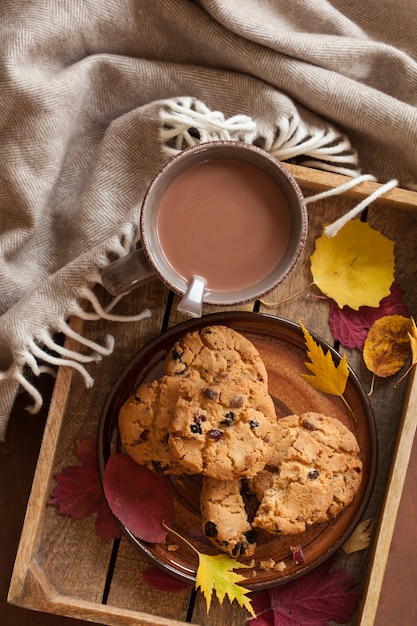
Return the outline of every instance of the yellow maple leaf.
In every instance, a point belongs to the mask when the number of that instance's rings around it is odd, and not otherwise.
[[[199,560],[199,566],[197,570],[196,581],[196,588],[200,588],[206,600],[207,612],[209,612],[213,590],[215,593],[221,605],[226,595],[231,603],[235,599],[239,605],[246,608],[254,618],[256,616],[249,599],[246,594],[250,591],[237,583],[243,581],[245,577],[233,571],[235,569],[241,569],[249,566],[237,562],[231,558],[224,554],[208,555],[198,552]]]
[[[410,336],[413,331],[413,324],[410,318],[397,315],[392,315],[388,316],[384,316],[375,321],[368,332],[363,349],[363,356],[366,367],[377,376],[384,378],[391,376],[398,372],[406,361],[410,354]]]
[[[347,540],[342,546],[344,552],[348,555],[361,550],[366,549],[369,545],[372,537],[373,529],[373,519],[368,519],[359,523],[356,527],[353,532]]]
[[[313,338],[300,321],[300,325],[305,338],[307,349],[307,355],[311,362],[306,362],[305,366],[314,374],[310,375],[302,374],[302,377],[315,388],[329,394],[338,396],[344,399],[343,394],[345,390],[349,372],[345,354],[337,366],[336,366],[331,355],[330,351],[324,352],[323,348],[315,342]]]
[[[221,605],[226,594],[230,602],[237,601],[240,606],[245,607],[252,616],[256,617],[255,613],[250,600],[247,596],[250,591],[238,583],[244,580],[244,576],[233,571],[235,569],[239,569],[250,568],[250,565],[243,564],[231,558],[225,554],[209,555],[200,552],[185,538],[167,525],[162,520],[162,525],[183,541],[198,555],[199,563],[196,574],[196,588],[201,590],[205,598],[208,614],[211,604],[213,590],[218,599]]]
[[[365,222],[356,219],[350,221],[333,237],[329,237],[324,233],[316,240],[315,250],[310,258],[313,283],[326,295],[334,300],[341,309],[346,305],[357,311],[361,306],[378,307],[382,298],[389,295],[394,278],[394,243],[378,231],[372,228]]]

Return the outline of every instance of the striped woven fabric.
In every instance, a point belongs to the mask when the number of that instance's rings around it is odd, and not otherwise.
[[[394,177],[403,186],[417,185],[417,14],[415,0],[257,0],[2,0],[0,7],[0,409],[0,438],[4,438],[9,413],[20,384],[33,396],[33,411],[40,409],[42,399],[36,389],[36,375],[63,362],[79,369],[88,386],[92,381],[84,364],[74,355],[49,356],[58,350],[52,339],[56,332],[71,333],[66,323],[70,314],[81,314],[80,302],[87,297],[101,316],[105,315],[92,292],[110,253],[123,256],[136,242],[140,204],[150,179],[169,156],[191,144],[215,138],[239,139],[262,146],[280,159],[355,176],[365,172],[383,183]],[[90,345],[93,355],[111,353],[112,344]]]

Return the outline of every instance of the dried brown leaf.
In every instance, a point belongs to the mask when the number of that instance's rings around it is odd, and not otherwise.
[[[344,551],[348,555],[361,550],[366,549],[369,545],[372,538],[373,528],[373,519],[368,519],[363,521],[358,524],[353,532],[347,540],[342,547]]]

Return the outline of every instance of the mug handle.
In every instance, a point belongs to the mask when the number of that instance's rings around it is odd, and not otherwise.
[[[202,316],[202,308],[204,293],[207,283],[206,279],[197,275],[193,275],[190,281],[187,291],[183,296],[177,307],[178,311],[185,313],[192,317],[197,318]]]
[[[123,257],[122,257],[111,263],[102,270],[102,277],[103,285],[108,292],[114,296],[127,293],[145,284],[156,277],[146,258],[145,253],[141,247]]]

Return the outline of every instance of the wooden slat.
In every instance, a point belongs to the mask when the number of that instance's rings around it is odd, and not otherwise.
[[[176,593],[164,592],[153,589],[141,580],[141,575],[149,566],[149,561],[141,554],[126,540],[122,538],[107,600],[109,606],[125,608],[140,612],[146,612],[155,616],[161,615],[172,620],[179,619],[186,619],[191,593],[191,588]]]

